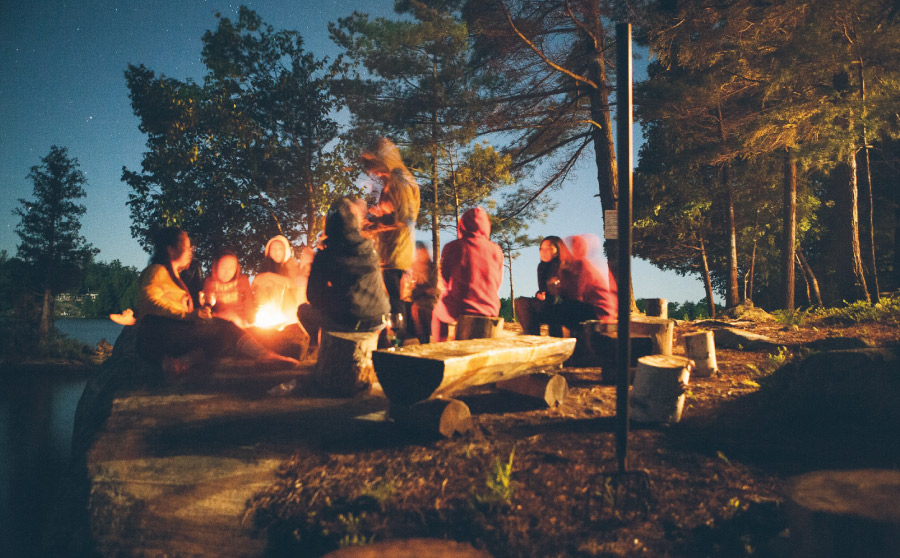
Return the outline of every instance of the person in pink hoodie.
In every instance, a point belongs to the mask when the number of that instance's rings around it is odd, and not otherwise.
[[[501,248],[489,239],[491,229],[489,217],[483,208],[476,207],[464,213],[459,222],[459,238],[447,244],[442,252],[440,273],[446,287],[432,314],[432,342],[447,341],[449,324],[455,323],[460,315],[498,316],[500,308],[499,290],[503,274],[503,254]]]

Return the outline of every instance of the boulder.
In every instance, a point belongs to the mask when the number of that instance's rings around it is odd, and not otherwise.
[[[733,328],[720,328],[713,330],[715,345],[720,348],[755,350],[775,350],[782,345],[769,337]]]

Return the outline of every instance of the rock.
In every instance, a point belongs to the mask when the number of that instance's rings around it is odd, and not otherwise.
[[[761,335],[733,328],[718,328],[713,331],[716,346],[720,348],[755,350],[774,350],[781,346],[781,344],[766,336]]]
[[[875,345],[870,340],[858,337],[830,337],[811,341],[803,344],[802,348],[814,351],[821,351],[844,350],[872,348]]]
[[[725,315],[730,318],[748,320],[756,322],[766,322],[775,321],[775,317],[761,309],[754,307],[752,301],[746,301],[740,305],[725,310]]]

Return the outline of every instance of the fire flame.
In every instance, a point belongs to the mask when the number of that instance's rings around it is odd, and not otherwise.
[[[296,316],[292,316],[282,311],[280,305],[276,303],[267,303],[258,308],[255,320],[254,326],[260,328],[269,328],[281,330],[288,325],[296,322]]]

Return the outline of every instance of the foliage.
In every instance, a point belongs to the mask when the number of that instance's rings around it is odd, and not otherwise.
[[[485,485],[486,491],[473,490],[473,498],[476,503],[490,507],[509,505],[515,492],[515,488],[512,478],[513,461],[515,452],[515,446],[511,451],[508,460],[504,463],[499,457],[495,457],[490,469],[485,475]]]
[[[844,306],[835,308],[818,310],[816,315],[826,323],[841,324],[855,324],[871,322],[900,324],[900,296],[896,296],[882,297],[878,303],[871,304],[864,301],[844,302]]]
[[[191,234],[200,259],[207,261],[225,246],[248,258],[243,263],[253,270],[261,260],[264,243],[274,234],[283,234],[293,242],[309,242],[319,228],[328,205],[335,196],[353,191],[345,144],[335,143],[337,126],[330,116],[337,103],[331,93],[325,61],[304,50],[302,37],[296,31],[276,31],[251,10],[241,6],[237,22],[219,17],[218,28],[203,35],[202,60],[208,70],[202,84],[160,76],[143,66],[129,66],[125,75],[134,112],[140,118],[140,130],[147,134],[147,148],[140,171],[123,170],[123,179],[133,189],[128,202],[133,221],[132,233],[146,249],[155,226],[179,225]]]
[[[123,266],[117,259],[109,263],[99,262],[91,262],[86,267],[83,281],[80,289],[80,293],[94,293],[97,297],[85,297],[82,306],[83,316],[87,318],[104,318],[112,313],[118,313],[127,308],[133,308],[139,287],[140,276],[138,270],[130,266]]]

